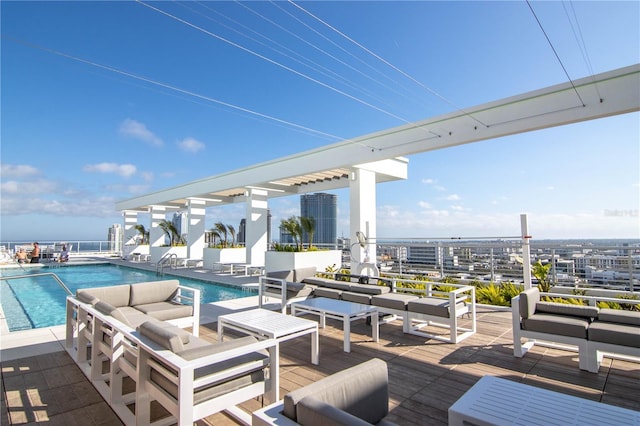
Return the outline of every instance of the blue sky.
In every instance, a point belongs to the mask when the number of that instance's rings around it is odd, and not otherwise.
[[[640,62],[640,2],[530,2],[560,61],[555,54],[526,2],[54,2],[1,2],[2,17],[1,240],[105,240],[108,226],[123,222],[114,202],[335,142],[567,81],[566,71],[572,80]],[[640,238],[640,112],[409,156],[409,180],[378,185],[378,237],[455,237],[519,235],[519,214],[528,213],[530,232],[535,238]],[[220,221],[237,225],[244,214],[244,205],[208,209],[207,228]],[[274,223],[299,212],[298,196],[271,201]],[[348,235],[348,192],[338,191],[339,235]]]

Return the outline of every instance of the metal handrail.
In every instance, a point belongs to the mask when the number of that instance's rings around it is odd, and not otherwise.
[[[156,267],[156,275],[164,275],[164,267],[167,262],[171,262],[171,259],[175,258],[176,260],[176,265],[177,263],[177,258],[178,258],[176,253],[167,253],[157,262]]]
[[[73,294],[70,290],[58,276],[54,273],[48,273],[28,274],[24,275],[12,276],[5,277],[5,276],[1,277],[0,279],[5,280],[21,279],[28,278],[44,276],[52,276],[65,291],[69,295],[73,296]]]

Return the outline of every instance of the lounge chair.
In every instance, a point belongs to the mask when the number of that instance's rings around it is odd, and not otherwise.
[[[388,375],[386,362],[375,358],[327,377],[304,387],[288,393],[282,401],[253,412],[252,426],[285,425],[294,425],[299,424],[307,426],[344,425],[366,425],[373,424],[389,426],[395,424],[386,419],[389,412]]]
[[[194,337],[176,327],[163,327],[150,320],[139,326],[135,334],[139,343],[138,366],[138,380],[136,390],[136,425],[150,425],[150,404],[154,399],[173,416],[178,425],[191,425],[196,421],[212,414],[225,410],[248,424],[250,416],[234,406],[240,403],[265,394],[271,403],[275,400],[275,389],[272,385],[274,377],[278,374],[278,366],[271,363],[275,356],[277,342],[273,339],[259,340],[250,336],[213,344]]]

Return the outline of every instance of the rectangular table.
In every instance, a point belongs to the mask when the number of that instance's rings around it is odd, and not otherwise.
[[[319,344],[318,323],[313,321],[263,309],[252,309],[230,314],[218,316],[218,340],[223,341],[225,328],[258,337],[274,338],[277,342],[275,358],[273,362],[279,369],[279,342],[289,340],[307,334],[311,334],[311,364],[319,365]],[[279,374],[274,374],[274,386],[276,390],[276,399],[279,399]]]
[[[468,425],[522,425],[533,424],[556,425],[629,425],[640,424],[640,412],[577,397],[491,376],[484,376],[448,409],[448,424],[457,426]]]
[[[355,303],[346,301],[326,298],[313,298],[291,304],[291,315],[296,316],[300,314],[309,314],[318,315],[320,319],[320,327],[324,328],[327,317],[333,319],[342,320],[344,332],[344,352],[350,352],[350,334],[351,322],[360,319],[371,318],[372,330],[372,337],[374,342],[379,342],[379,335],[378,312],[376,306]]]

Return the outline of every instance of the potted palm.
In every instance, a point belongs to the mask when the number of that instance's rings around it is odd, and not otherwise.
[[[212,229],[209,230],[212,240],[207,248],[205,248],[203,258],[203,268],[213,269],[217,263],[246,263],[246,252],[245,247],[242,247],[236,243],[236,232],[234,227],[229,224],[224,224],[221,222],[217,222]]]
[[[283,219],[280,226],[283,230],[291,235],[294,241],[294,245],[276,244],[273,251],[266,251],[265,262],[265,272],[288,270],[292,270],[301,268],[314,266],[319,271],[324,271],[328,267],[335,265],[341,265],[342,255],[341,250],[320,250],[313,246],[313,237],[315,229],[315,219],[311,217],[298,217],[292,216],[287,219]],[[307,239],[306,249],[303,239],[305,235]]]
[[[168,245],[156,246],[151,247],[150,252],[152,260],[157,262],[160,259],[169,254],[175,254],[177,258],[187,258],[187,247],[184,238],[177,229],[175,225],[170,221],[164,219],[157,224],[164,232],[169,243]]]

